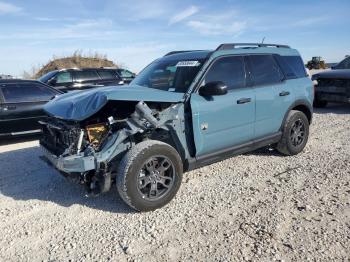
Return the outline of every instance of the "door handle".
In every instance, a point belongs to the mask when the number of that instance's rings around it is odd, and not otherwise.
[[[243,104],[251,102],[251,98],[242,98],[238,100],[237,99],[237,104]]]
[[[4,106],[3,109],[5,111],[11,110],[15,110],[16,108],[16,106]]]
[[[290,92],[286,91],[281,91],[283,92],[279,93],[279,96],[287,96],[291,93]]]

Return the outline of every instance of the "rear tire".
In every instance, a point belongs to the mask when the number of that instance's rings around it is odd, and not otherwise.
[[[116,182],[118,191],[122,199],[132,208],[139,211],[149,211],[154,210],[163,206],[170,202],[176,194],[181,184],[183,169],[182,161],[176,150],[168,144],[159,141],[149,140],[140,143],[131,148],[124,156],[119,166]]]
[[[295,110],[291,110],[288,115],[283,128],[282,138],[277,145],[277,150],[281,153],[287,155],[295,155],[301,152],[305,147],[308,140],[309,132],[309,122],[307,118],[304,113]]]

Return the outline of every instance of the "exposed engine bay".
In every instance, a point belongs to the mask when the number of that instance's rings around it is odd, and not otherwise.
[[[184,115],[182,111],[184,107],[182,103],[137,102],[123,101],[110,101],[96,114],[82,121],[68,121],[53,117],[41,122],[43,133],[40,143],[44,151],[45,158],[66,176],[70,177],[82,184],[85,184],[89,193],[94,194],[102,193],[108,191],[116,175],[118,163],[126,151],[135,144],[146,139],[154,139],[168,142],[174,144],[178,148],[184,148],[185,138],[181,141],[176,141],[172,140],[171,133],[176,137],[184,137],[185,127],[184,120],[179,117]],[[187,151],[183,154],[188,154]]]

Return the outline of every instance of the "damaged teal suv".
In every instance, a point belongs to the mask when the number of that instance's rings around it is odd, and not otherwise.
[[[86,186],[89,193],[95,195],[109,191],[115,184],[121,197],[130,207],[140,211],[148,211],[162,207],[174,197],[180,186],[183,173],[196,168],[213,163],[238,154],[269,146],[286,155],[295,155],[303,150],[308,140],[309,128],[312,118],[313,86],[305,71],[304,64],[298,52],[288,46],[271,44],[223,44],[213,51],[178,51],[170,53],[148,65],[128,86],[118,88],[108,87],[61,95],[48,103],[44,108],[50,117],[46,120],[41,122],[43,134],[41,141],[45,159],[54,166],[64,175],[73,179]]]

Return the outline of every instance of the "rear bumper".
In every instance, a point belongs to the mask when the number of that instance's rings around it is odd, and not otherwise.
[[[67,173],[81,173],[86,172],[91,170],[95,170],[96,166],[96,162],[94,156],[72,155],[73,156],[62,157],[58,157],[45,148],[46,147],[41,146],[42,151],[43,153],[43,157],[57,169],[62,172]]]

